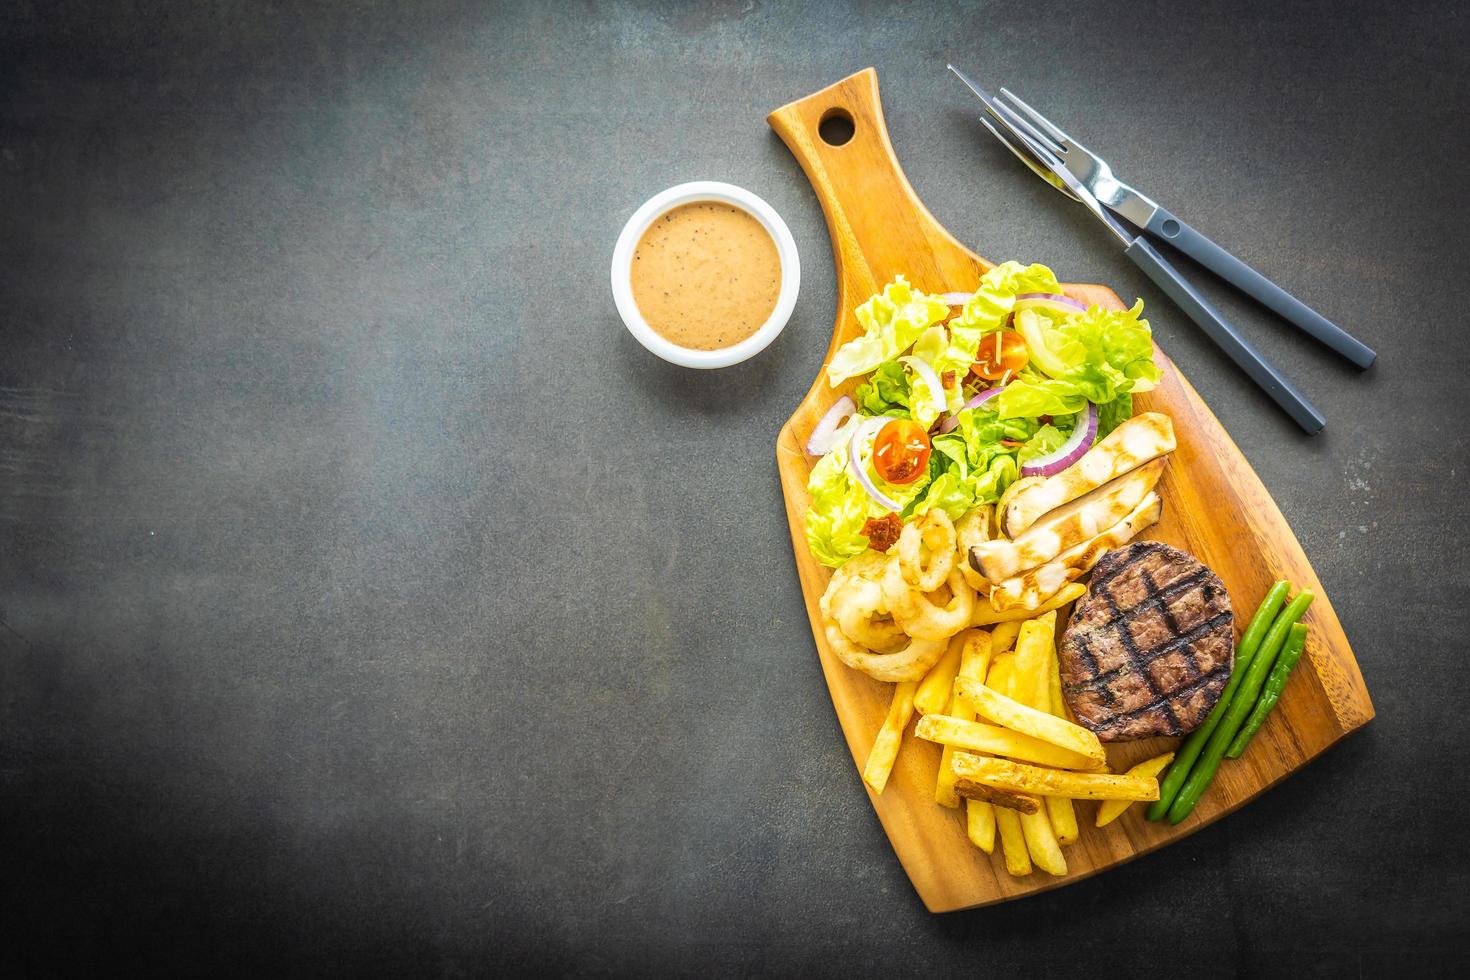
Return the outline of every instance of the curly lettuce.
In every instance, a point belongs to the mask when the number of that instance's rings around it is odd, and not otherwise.
[[[1133,411],[1131,393],[1123,393],[1113,400],[1098,406],[1098,432],[1097,437],[1100,439],[1110,433],[1123,422],[1132,417]]]
[[[856,317],[866,332],[835,351],[827,371],[829,384],[835,386],[847,379],[868,373],[905,352],[927,328],[948,316],[948,305],[941,299],[915,289],[901,275],[856,309]]]
[[[991,400],[998,415],[1004,418],[1033,418],[1048,416],[1072,415],[1085,409],[1088,399],[1071,382],[1054,380],[1034,372],[1026,371]]]
[[[911,398],[910,381],[902,366],[895,362],[885,362],[874,371],[868,381],[857,386],[852,396],[857,407],[864,414],[872,416],[886,415],[897,417],[910,417],[909,407]]]
[[[934,509],[944,510],[951,519],[958,519],[978,504],[995,502],[1019,473],[1016,459],[1007,453],[973,453],[961,432],[934,437],[931,459],[931,479],[923,494],[917,499],[911,509],[912,515],[920,515]],[[971,458],[983,460],[979,467],[971,465]]]
[[[968,348],[973,362],[979,339],[986,333],[1002,329],[1008,316],[1012,313],[1015,299],[1018,295],[1029,293],[1061,293],[1060,285],[1051,269],[1039,263],[1026,266],[1014,261],[1008,261],[994,267],[982,276],[976,292],[964,305],[961,312],[948,326],[968,344],[971,336],[974,341]]]
[[[1050,423],[1041,426],[1033,436],[1017,450],[1017,460],[1023,464],[1056,451],[1063,446],[1072,430],[1065,432]]]
[[[1153,360],[1153,348],[1149,323],[1141,317],[1141,300],[1128,310],[1107,310],[1094,306],[1083,312],[1062,315],[1034,309],[1022,310],[1014,317],[1015,327],[1026,343],[1031,368],[1056,384],[1044,386],[1053,396],[1062,397],[1067,390],[1096,404],[1110,403],[1121,394],[1149,390],[1158,382],[1161,373]],[[1022,380],[1034,389],[1042,382]]]

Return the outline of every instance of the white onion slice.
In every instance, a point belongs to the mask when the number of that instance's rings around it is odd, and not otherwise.
[[[856,407],[851,397],[844,395],[832,405],[813,430],[806,446],[806,452],[814,456],[823,456],[832,450],[837,432],[845,421],[856,412]]]
[[[1096,440],[1098,421],[1096,406],[1089,401],[1086,411],[1086,418],[1079,421],[1070,437],[1061,447],[1049,454],[1030,460],[1020,468],[1022,475],[1048,477],[1060,472],[1080,459],[1092,446]]]
[[[898,358],[899,363],[909,366],[929,387],[932,393],[930,406],[934,409],[936,418],[943,415],[946,411],[948,402],[944,393],[944,387],[939,376],[928,362],[917,356],[911,355]]]
[[[849,443],[849,468],[863,488],[876,503],[888,510],[896,512],[902,510],[902,505],[877,489],[873,482],[866,472],[866,467],[860,457],[859,450],[871,435],[876,436],[878,430],[892,420],[884,415],[867,419],[855,427],[853,434]]]
[[[944,419],[939,428],[941,434],[950,432],[958,427],[958,416],[960,412],[977,407],[997,395],[1004,389],[1000,385],[978,393],[963,405],[959,411]]]
[[[973,292],[950,292],[939,294],[938,298],[951,307],[958,306],[962,306],[975,295]]]

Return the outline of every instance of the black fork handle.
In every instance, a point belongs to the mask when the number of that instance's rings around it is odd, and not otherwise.
[[[1125,254],[1201,328],[1213,342],[1309,435],[1316,435],[1326,424],[1325,417],[1273,366],[1195,289],[1170,265],[1146,239],[1139,237],[1125,250]]]

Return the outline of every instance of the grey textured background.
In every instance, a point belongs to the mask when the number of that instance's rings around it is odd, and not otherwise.
[[[25,0],[0,7],[0,882],[4,960],[45,974],[82,962],[285,972],[375,971],[452,976],[510,967],[580,975],[1084,973],[1370,975],[1393,968],[1452,973],[1467,941],[1465,638],[1466,407],[1467,15],[1448,3],[1391,11],[1376,3],[817,5],[779,4],[97,4],[93,10]],[[1298,532],[1352,637],[1379,714],[1373,724],[1243,812],[1148,859],[1042,897],[946,918],[924,913],[885,841],[842,743],[803,616],[774,467],[774,435],[818,368],[833,316],[834,277],[822,215],[798,167],[764,123],[765,112],[871,63],[878,68],[894,142],[915,187],[941,221],[988,257],[1033,259],[1146,299],[1157,335],[1230,429]],[[1321,438],[1304,439],[1113,249],[1107,235],[988,142],[947,58],[1046,106],[1155,196],[1380,349],[1381,364],[1362,376],[1227,291],[1209,291],[1330,416]],[[792,225],[806,268],[796,316],[771,350],[739,369],[693,374],[655,362],[620,327],[607,286],[608,257],[621,222],[654,191],[693,178],[731,179],[765,196]]]

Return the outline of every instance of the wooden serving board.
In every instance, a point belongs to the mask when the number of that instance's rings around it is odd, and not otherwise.
[[[882,796],[869,795],[893,847],[928,910],[941,912],[983,905],[1074,882],[1188,835],[1241,806],[1374,717],[1371,701],[1337,616],[1292,531],[1239,449],[1174,364],[1157,351],[1164,378],[1157,389],[1136,399],[1137,410],[1162,411],[1172,418],[1178,442],[1161,482],[1164,517],[1143,536],[1165,541],[1194,554],[1218,573],[1233,597],[1238,631],[1275,579],[1284,578],[1315,591],[1316,600],[1305,618],[1311,629],[1309,645],[1277,708],[1241,760],[1226,761],[1192,815],[1177,827],[1145,822],[1141,804],[1102,831],[1092,827],[1096,803],[1077,803],[1081,837],[1065,854],[1070,873],[1056,879],[1039,870],[1022,879],[1005,872],[998,842],[993,857],[969,844],[962,814],[933,802],[939,747],[907,735],[892,776]],[[867,69],[770,114],[768,121],[798,159],[822,203],[833,244],[838,277],[837,313],[828,359],[836,348],[861,332],[853,309],[899,273],[923,291],[969,291],[992,264],[961,245],[923,207],[901,171],[885,129],[875,71]],[[824,674],[851,753],[861,770],[894,690],[842,664],[825,645],[818,604],[831,572],[812,558],[805,541],[806,481],[813,462],[803,450],[812,428],[834,401],[857,382],[830,388],[823,372],[778,435],[777,455],[798,570]],[[1174,739],[1153,739],[1109,746],[1110,761],[1117,770],[1173,747]],[[1065,285],[1066,294],[1089,303],[1124,309],[1118,295],[1102,285]],[[830,145],[818,132],[823,121],[834,115],[850,118],[854,133],[843,145]]]

